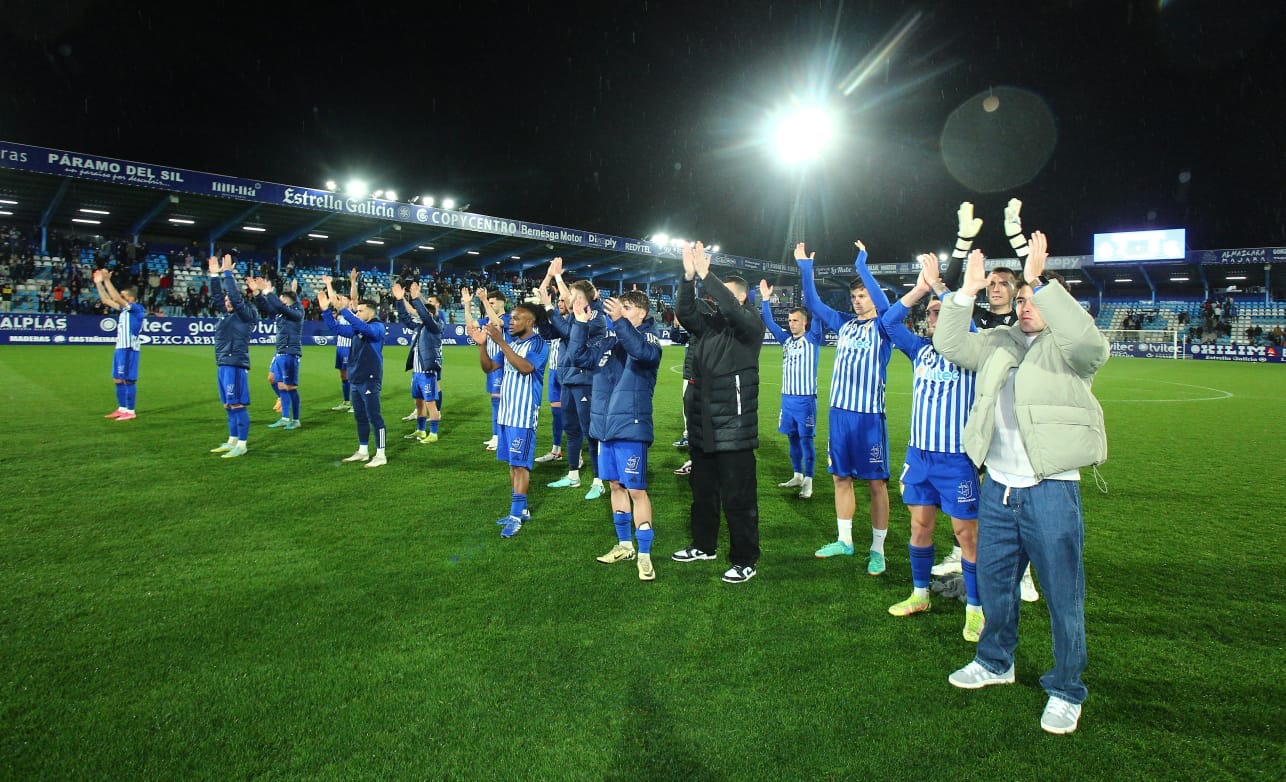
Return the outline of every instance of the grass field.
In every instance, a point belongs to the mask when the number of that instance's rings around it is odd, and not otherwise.
[[[719,583],[726,562],[679,565],[667,555],[687,544],[687,481],[670,473],[683,456],[668,444],[680,434],[678,349],[666,349],[649,481],[656,510],[657,582],[641,584],[632,563],[603,567],[592,560],[614,542],[608,503],[545,488],[562,470],[538,465],[531,494],[534,521],[513,540],[502,541],[493,522],[508,508],[507,471],[480,448],[490,429],[475,350],[448,349],[443,437],[431,446],[404,441],[408,376],[390,370],[383,399],[390,426],[390,464],[374,471],[338,462],[356,446],[352,416],[328,411],[340,394],[328,349],[310,350],[303,365],[304,427],[296,432],[269,430],[268,347],[254,350],[253,425],[247,457],[224,461],[206,452],[227,437],[209,348],[146,348],[137,421],[119,424],[100,418],[115,406],[108,377],[110,347],[0,347],[0,398],[10,421],[0,457],[0,776],[9,779],[1051,779],[1282,779],[1286,714],[1282,494],[1286,455],[1278,433],[1286,371],[1280,366],[1114,359],[1095,382],[1109,422],[1108,493],[1085,481],[1089,699],[1077,734],[1052,738],[1037,726],[1045,700],[1036,680],[1052,660],[1044,603],[1024,607],[1016,686],[964,693],[945,680],[973,654],[960,635],[964,606],[938,599],[931,613],[895,619],[885,609],[908,594],[907,515],[894,489],[887,575],[867,578],[862,560],[817,560],[811,552],[835,536],[832,491],[822,475],[814,499],[802,502],[774,485],[790,475],[784,437],[774,434],[778,385],[764,384],[759,467],[762,551],[759,577],[744,586]],[[898,461],[909,418],[909,367],[896,355],[890,369],[889,430]],[[779,378],[779,352],[765,348],[763,376]],[[945,523],[938,531],[939,554],[950,544]]]

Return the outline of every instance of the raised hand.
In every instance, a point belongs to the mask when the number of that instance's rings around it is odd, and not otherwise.
[[[485,328],[486,336],[498,344],[503,341],[502,323],[499,319],[495,319],[488,322]]]
[[[476,325],[468,326],[468,332],[470,337],[476,344],[480,345],[484,344],[487,338],[487,333],[480,327]]]
[[[972,239],[977,236],[983,224],[983,219],[974,217],[974,205],[970,202],[966,201],[961,203],[957,213],[958,219],[958,234],[960,238],[967,239]]]
[[[623,308],[621,302],[614,298],[608,298],[603,301],[603,310],[605,314],[610,320],[614,321],[623,317]]]
[[[325,290],[324,289],[317,292],[316,298],[318,305],[323,311],[330,307],[331,301]]]
[[[772,294],[773,288],[767,283],[766,279],[761,279],[759,286],[761,301],[769,301]]]
[[[1030,284],[1035,284],[1036,280],[1043,274],[1048,256],[1048,244],[1046,236],[1041,231],[1034,231],[1031,236],[1028,243],[1030,250],[1024,268],[1024,279]]]
[[[208,258],[208,270],[211,275],[217,275],[220,271],[220,266],[219,259],[213,255]]]
[[[555,257],[552,261],[550,265],[549,275],[552,277],[560,276],[563,272],[564,260],[560,257]]]
[[[965,294],[975,295],[986,287],[987,275],[984,262],[985,257],[981,250],[975,249],[970,254],[967,261],[964,278],[961,289]]]
[[[592,311],[588,301],[582,295],[578,295],[573,299],[572,308],[576,319],[581,322],[588,322],[592,316]]]
[[[711,257],[706,251],[704,244],[700,241],[695,243],[693,258],[694,269],[697,275],[704,279],[709,272],[711,261]]]
[[[933,288],[941,280],[938,257],[930,253],[918,255],[917,259],[920,264],[922,278],[926,284]]]
[[[291,292],[297,294],[299,290],[298,280],[292,278],[291,283]]]
[[[330,275],[325,275],[321,277],[321,281],[324,285],[329,286],[333,283],[333,279]]]
[[[466,287],[462,287],[460,293],[461,303],[467,308],[473,297],[470,288]]]
[[[682,255],[685,279],[691,280],[696,273],[694,258],[695,251],[694,246],[690,244],[686,244],[683,248]]]
[[[410,286],[410,294],[413,299],[419,299],[421,295],[421,284],[417,281],[413,281]]]
[[[221,271],[226,272],[234,271],[235,268],[231,254],[225,254],[222,259]]]
[[[794,251],[794,257],[796,261],[809,260],[815,260],[815,252],[811,253],[807,253],[805,242],[798,242]]]
[[[1004,215],[1003,226],[1007,236],[1014,236],[1022,233],[1021,213],[1022,201],[1016,198],[1011,198],[1004,210]]]
[[[857,239],[854,243],[857,248],[862,252],[866,252],[867,249],[863,242]]]

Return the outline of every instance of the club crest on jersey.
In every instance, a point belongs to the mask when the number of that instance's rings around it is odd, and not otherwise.
[[[625,466],[625,473],[635,475],[639,474],[639,469],[641,462],[641,457],[636,454],[630,456],[627,460]]]
[[[509,449],[511,453],[519,453],[523,450],[524,440],[523,438],[514,438],[512,441]]]
[[[958,501],[963,502],[973,501],[975,498],[975,486],[973,481],[969,480],[964,480],[959,483],[957,488],[958,492]]]

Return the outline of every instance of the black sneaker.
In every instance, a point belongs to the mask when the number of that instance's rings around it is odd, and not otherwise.
[[[757,571],[754,566],[743,566],[733,565],[730,569],[725,572],[722,577],[722,581],[729,583],[742,583],[749,580],[755,576]]]
[[[707,553],[695,547],[689,547],[677,552],[672,555],[672,560],[679,562],[690,562],[702,560],[713,560],[717,558],[715,552]]]

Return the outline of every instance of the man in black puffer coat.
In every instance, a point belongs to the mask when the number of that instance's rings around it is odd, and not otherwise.
[[[747,282],[736,276],[723,281],[710,271],[710,261],[701,242],[684,250],[685,281],[698,278],[718,308],[698,307],[693,284],[680,285],[676,314],[694,338],[688,349],[692,367],[685,403],[692,467],[691,546],[672,555],[676,562],[715,560],[721,509],[728,519],[731,568],[722,575],[726,583],[741,583],[755,576],[759,547],[755,450],[758,446],[759,355],[763,342],[764,326],[758,309],[747,304]]]

